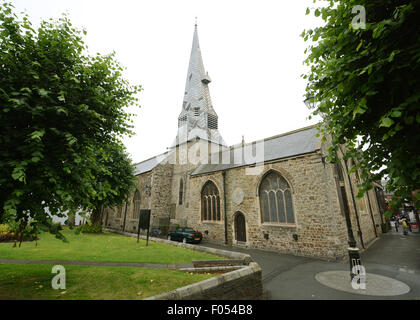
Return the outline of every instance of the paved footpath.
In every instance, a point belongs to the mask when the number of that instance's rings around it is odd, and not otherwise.
[[[348,263],[327,262],[321,260],[276,253],[260,250],[202,244],[207,246],[247,253],[261,266],[266,299],[280,300],[287,299],[299,299],[310,300],[314,299],[325,300],[333,299],[338,300],[344,299],[349,300],[361,299],[365,300],[380,299],[420,299],[420,234],[410,233],[407,237],[393,231],[382,235],[360,256],[367,273],[377,274],[398,280],[410,286],[410,292],[404,295],[379,297],[380,296],[368,296],[341,291],[324,286],[314,278],[317,273],[327,271],[349,271]]]

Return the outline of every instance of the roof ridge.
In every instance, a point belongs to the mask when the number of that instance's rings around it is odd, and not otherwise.
[[[155,156],[149,158],[145,160],[135,163],[133,164],[136,165],[137,165],[153,159],[166,154],[170,152],[168,151],[166,151],[162,153]]]
[[[250,142],[244,144],[244,146],[251,145],[258,142],[263,142],[274,139],[280,137],[289,135],[295,133],[307,130],[313,128],[317,126],[317,124],[313,125],[312,125],[304,127],[297,129],[284,133],[269,137],[257,140]],[[238,147],[242,147],[242,145],[241,143],[234,145],[228,147],[234,149]]]

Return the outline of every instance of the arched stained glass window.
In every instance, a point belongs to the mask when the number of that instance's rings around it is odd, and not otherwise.
[[[280,223],[295,224],[295,217],[293,209],[291,189],[287,181],[278,173],[274,171],[270,171],[263,179],[261,182],[259,192],[262,222],[273,223]]]
[[[202,212],[201,216],[203,221],[221,221],[220,202],[220,198],[218,189],[212,181],[208,181],[205,185],[202,190],[201,197],[201,208]]]

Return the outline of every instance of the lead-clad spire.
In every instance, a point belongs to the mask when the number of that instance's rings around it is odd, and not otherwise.
[[[191,140],[198,138],[211,141],[218,144],[226,145],[218,131],[218,117],[213,108],[208,85],[211,81],[210,77],[205,71],[200,48],[198,36],[197,24],[196,22],[194,30],[193,40],[188,70],[183,101],[182,110],[178,118],[178,133],[175,146]]]

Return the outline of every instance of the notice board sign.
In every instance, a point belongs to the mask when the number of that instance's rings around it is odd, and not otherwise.
[[[146,246],[148,245],[149,233],[150,220],[151,210],[149,209],[144,209],[140,210],[139,220],[138,231],[137,242],[139,242],[140,229],[146,229],[147,231],[147,237]]]

